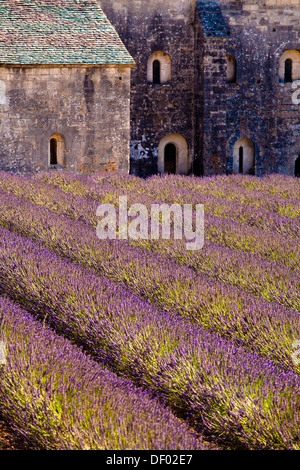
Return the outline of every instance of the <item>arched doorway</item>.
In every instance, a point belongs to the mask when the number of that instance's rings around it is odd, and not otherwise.
[[[250,139],[246,138],[242,138],[237,141],[234,146],[233,153],[233,173],[250,174],[254,174],[255,159],[254,158],[254,144]]]
[[[164,172],[170,174],[176,174],[176,161],[177,151],[176,146],[172,143],[170,143],[165,146],[164,153]]]
[[[295,177],[300,177],[300,156],[299,154],[295,162]]]
[[[169,134],[162,139],[159,144],[158,149],[158,169],[159,173],[165,173],[187,175],[189,168],[189,153],[188,146],[187,142],[185,138],[179,134]]]

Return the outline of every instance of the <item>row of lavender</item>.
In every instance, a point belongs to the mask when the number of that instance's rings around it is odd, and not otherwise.
[[[141,240],[131,243],[153,252],[157,252],[177,261],[181,264],[192,268],[197,272],[201,272],[222,281],[246,288],[255,294],[259,294],[268,300],[276,301],[291,308],[299,308],[299,275],[296,274],[272,261],[263,259],[256,254],[246,253],[206,240],[205,249],[198,251],[187,251],[184,243],[177,241],[146,241]],[[117,206],[117,196],[126,194],[125,190],[112,194],[108,182],[112,178],[105,178],[101,185],[73,175],[54,175],[46,181],[52,186],[50,193],[48,185],[21,179],[14,181],[10,179],[6,184],[10,190],[25,198],[54,210],[59,213],[82,220],[94,227],[96,226],[96,209],[99,202],[109,202]],[[128,193],[130,202],[143,202],[147,207],[156,200],[150,196],[141,195],[141,192],[132,192]],[[274,238],[277,247],[284,243],[287,248],[290,243],[293,251],[293,244],[278,236]],[[295,260],[295,267],[299,266],[297,255],[292,251],[294,256],[290,256],[289,260]],[[124,185],[126,178],[122,177],[115,181]],[[243,227],[247,239],[251,234],[247,228]],[[46,174],[38,175],[39,180],[45,180]],[[214,219],[210,218],[207,224],[209,228]],[[258,232],[255,239],[262,238],[262,234]],[[64,190],[68,196],[61,193],[60,189]],[[220,231],[222,234],[222,228],[218,223]],[[132,177],[128,177],[130,182]],[[296,251],[298,246],[296,241]],[[90,199],[92,195],[94,199]]]
[[[244,288],[257,295],[261,295],[267,300],[274,301],[293,309],[300,309],[299,276],[288,269],[271,261],[250,253],[244,253],[214,242],[206,241],[204,249],[199,251],[187,251],[183,242],[171,240],[170,242],[163,240],[153,242],[140,240],[132,243],[148,251],[158,253],[183,265],[191,268],[195,271],[204,273],[211,279],[215,279]],[[89,180],[71,175],[48,176],[48,184],[42,182],[4,174],[0,183],[8,191],[58,213],[82,221],[96,228],[96,209],[100,201],[109,202],[116,204],[118,195],[113,193],[109,184],[95,184]],[[142,196],[138,193],[130,192],[129,197],[132,202],[141,201],[148,206],[155,201],[152,197]],[[276,241],[278,246],[284,240],[277,235]],[[44,179],[46,175],[41,175],[38,180]],[[127,193],[121,190],[119,194],[124,195]],[[86,197],[93,195],[94,199]],[[245,230],[247,236],[250,233]]]
[[[299,199],[299,181],[292,176],[283,175],[277,174],[270,174],[272,175],[267,175],[263,178],[241,175],[237,175],[231,176],[228,180],[223,176],[218,176],[217,182],[220,178],[224,181],[228,181],[239,187],[251,190],[258,191],[264,194],[268,194],[278,196],[282,198],[290,199],[294,198]]]
[[[242,187],[243,188],[251,191],[246,193],[251,199],[251,194],[257,196],[258,194],[267,196],[265,200],[260,203],[264,205],[266,201],[275,201],[272,196],[288,199],[299,199],[299,180],[298,180],[291,176],[276,174],[271,175],[267,175],[262,178],[248,175],[218,175],[200,179],[191,175],[188,179],[179,175],[171,175],[171,178],[181,182],[185,187],[189,187],[190,184],[200,188],[209,188],[215,191],[220,187],[224,187],[229,190],[229,193],[238,194]],[[105,178],[108,174],[104,174]],[[100,175],[97,175],[97,180]]]
[[[219,199],[225,199],[228,203],[233,201],[244,205],[247,212],[249,206],[273,212],[283,216],[292,218],[299,217],[300,213],[299,190],[299,181],[291,177],[285,177],[281,178],[280,175],[272,175],[271,177],[255,178],[243,175],[219,176],[201,179],[191,176],[187,178],[179,175],[163,176],[155,176],[148,178],[145,185],[143,179],[131,176],[121,179],[118,174],[112,174],[110,175],[98,175],[93,177],[93,181],[110,181],[111,184],[131,191],[138,187],[144,192],[149,189],[155,193],[160,184],[164,185],[164,180],[167,179],[168,186],[175,187],[177,191],[184,190],[188,190],[201,196],[206,195],[212,195]]]
[[[269,361],[254,353],[249,353],[244,349],[174,315],[160,310],[131,292],[72,263],[62,259],[41,245],[1,228],[0,233],[0,285],[10,297],[19,302],[33,314],[79,345],[83,345],[92,356],[106,366],[131,380],[136,384],[154,393],[177,413],[187,418],[194,427],[217,439],[224,447],[256,449],[299,449],[300,378],[292,372],[284,372]],[[39,425],[44,420],[45,414],[41,417],[41,408],[46,407],[49,419],[41,437],[47,446],[52,445],[53,435],[50,431],[53,427],[57,428],[58,436],[63,439],[65,410],[61,402],[65,396],[62,392],[62,397],[58,396],[53,405],[47,394],[40,399],[37,393],[37,410],[28,407],[28,421],[35,414]],[[63,378],[69,363],[70,355],[61,370],[62,375],[51,383],[49,375],[43,376],[38,367],[35,373],[37,382],[48,386],[50,381],[50,396],[60,389],[54,381]],[[74,373],[66,393],[72,394],[72,390],[86,389],[85,382],[79,373],[81,358],[74,362]],[[40,352],[40,347],[30,338],[27,342],[30,350],[47,363],[60,362],[48,350]],[[14,389],[18,389],[30,368],[25,363],[22,377],[17,384],[7,379],[7,406]],[[26,397],[20,396],[13,401],[12,408],[20,400],[20,412],[26,403]],[[78,439],[79,431],[73,434],[74,445],[84,445]],[[94,387],[97,373],[92,375],[90,387]],[[69,416],[73,424],[81,417],[75,413],[75,417]],[[93,394],[88,402],[94,410]],[[7,344],[11,339],[11,332],[7,333]],[[45,335],[42,339],[43,345],[48,333],[45,329]],[[19,322],[9,315],[13,324]],[[185,446],[192,438],[187,436]],[[82,397],[83,402],[87,397],[86,392]],[[23,356],[18,349],[16,356]],[[35,437],[35,425],[32,430]]]
[[[170,204],[176,203],[183,204],[204,204],[207,221],[205,234],[206,238],[239,250],[250,252],[285,264],[299,270],[299,260],[300,249],[299,245],[300,211],[300,199],[296,199],[297,209],[295,217],[283,217],[274,212],[250,208],[245,204],[233,202],[228,197],[230,185],[228,183],[228,191],[224,194],[222,199],[196,191],[192,191],[184,186],[182,180],[182,187],[178,186],[178,176],[169,178],[153,177],[145,181],[141,179],[129,177],[120,179],[120,176],[113,175],[105,178],[105,182],[113,182],[117,190],[118,181],[124,191],[127,186],[133,191],[150,196]],[[287,200],[282,200],[282,207],[287,206]],[[100,184],[104,180],[97,178]]]
[[[148,207],[151,203],[164,202],[172,204],[177,202],[181,204],[189,203],[195,205],[201,203],[205,204],[205,240],[214,242],[228,247],[237,250],[254,254],[287,266],[294,270],[300,270],[299,262],[300,248],[298,241],[300,224],[298,219],[282,218],[278,221],[278,217],[272,213],[266,212],[264,220],[261,215],[255,216],[255,211],[252,210],[248,221],[249,225],[242,224],[235,218],[235,214],[245,214],[245,206],[241,204],[234,205],[227,217],[219,217],[223,210],[218,210],[218,216],[210,213],[210,204],[206,205],[207,201],[198,195],[192,194],[187,190],[179,191],[172,183],[172,178],[158,178],[154,182],[150,179],[145,181],[131,176],[111,176],[99,179],[97,184],[77,176],[62,174],[51,177],[47,174],[39,174],[37,178],[51,185],[58,186],[66,192],[75,194],[101,202],[107,202],[117,205],[119,196],[124,194],[128,196],[128,205],[132,201],[144,204]],[[260,229],[251,225],[255,217],[260,224]],[[218,207],[219,199],[212,198],[214,207]],[[267,225],[274,227],[272,231],[263,230]],[[286,232],[293,233],[293,237],[287,237]],[[109,186],[109,182],[114,183],[114,190]],[[155,189],[146,191],[149,185]],[[226,208],[230,203],[225,204],[220,206]],[[276,231],[281,229],[283,234]],[[118,181],[122,190],[117,185]],[[263,223],[259,222],[262,218]]]
[[[7,350],[7,361],[4,367],[0,365],[0,406],[1,412],[17,434],[22,437],[29,449],[66,450],[86,449],[109,450],[149,449],[147,450],[204,449],[211,448],[196,437],[184,422],[175,417],[169,409],[163,406],[146,392],[134,386],[130,381],[118,377],[88,357],[82,350],[56,334],[50,328],[35,321],[29,314],[7,298],[0,296],[0,339],[5,342]]]
[[[285,368],[298,370],[291,357],[291,344],[300,337],[299,313],[297,311],[272,302],[265,301],[235,287],[211,280],[205,275],[196,273],[192,270],[160,256],[115,240],[98,240],[95,230],[84,223],[56,214],[49,210],[35,205],[10,194],[0,191],[0,201],[2,209],[0,216],[0,224],[8,228],[40,241],[58,254],[95,271],[127,286],[140,295],[155,303],[165,310],[174,311],[192,322],[196,322],[213,332],[235,341],[269,358]],[[300,292],[295,284],[294,300]]]
[[[269,231],[278,233],[293,238],[299,239],[299,230],[300,200],[294,198],[292,201],[280,198],[276,200],[277,204],[265,195],[257,194],[256,198],[262,206],[264,201],[266,207],[253,207],[245,203],[245,198],[241,197],[241,192],[239,188],[237,193],[240,197],[240,201],[233,201],[232,197],[235,193],[230,181],[226,183],[227,187],[218,198],[218,192],[220,188],[216,189],[216,184],[210,183],[213,188],[208,187],[207,179],[205,179],[206,187],[196,179],[197,183],[192,184],[193,178],[188,179],[180,176],[159,177],[155,176],[146,180],[128,175],[121,176],[117,175],[99,176],[90,179],[70,174],[57,174],[39,173],[35,179],[61,188],[66,191],[103,202],[117,203],[118,194],[112,197],[113,190],[118,193],[127,195],[130,200],[133,196],[136,202],[141,198],[149,203],[159,201],[171,204],[177,202],[181,204],[204,204],[206,213]],[[284,216],[277,213],[285,210],[289,203],[293,205],[294,217]]]

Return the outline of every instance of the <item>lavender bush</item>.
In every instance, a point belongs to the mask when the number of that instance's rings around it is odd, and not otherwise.
[[[170,313],[159,311],[152,305],[138,296],[104,278],[100,278],[72,263],[61,259],[49,250],[25,238],[0,228],[0,280],[2,289],[13,298],[20,302],[36,316],[79,345],[84,345],[87,351],[96,359],[138,385],[153,392],[179,415],[187,418],[194,427],[217,440],[226,448],[271,449],[299,449],[299,395],[300,378],[291,371],[285,372],[255,352],[251,353],[229,341],[212,334]]]
[[[130,198],[135,198],[134,202],[138,202],[142,199],[144,203],[164,202],[173,203],[203,203],[207,214],[215,215],[269,231],[274,231],[286,236],[299,239],[300,222],[298,217],[291,218],[277,213],[286,210],[289,201],[281,199],[279,207],[271,203],[267,204],[261,194],[257,195],[257,201],[261,204],[265,203],[266,207],[257,208],[245,203],[247,198],[242,196],[240,188],[237,193],[240,197],[239,202],[232,200],[233,191],[231,182],[226,180],[226,189],[218,196],[220,189],[215,189],[218,183],[214,181],[210,183],[216,195],[210,194],[206,186],[199,184],[199,178],[188,178],[177,176],[159,177],[155,176],[144,180],[138,177],[114,175],[110,176],[94,176],[93,179],[71,174],[54,174],[49,178],[48,173],[40,173],[35,176],[35,181],[43,182],[52,186],[60,188],[69,193],[103,202],[117,203],[118,196],[125,194]],[[296,214],[300,216],[300,203],[299,198],[294,201],[298,208],[295,207]],[[198,182],[195,188],[191,183],[194,179]],[[22,184],[22,180],[16,180],[17,185]],[[3,188],[7,188],[5,181]]]
[[[83,223],[63,217],[24,201],[21,203],[19,198],[0,192],[2,211],[0,215],[0,223],[42,242],[57,253],[126,285],[139,294],[156,303],[166,310],[174,311],[191,321],[196,322],[216,333],[233,340],[273,360],[284,367],[294,367],[290,351],[292,342],[300,336],[298,314],[295,310],[289,309],[275,303],[267,302],[255,297],[249,293],[217,281],[211,281],[207,275],[197,274],[190,269],[152,253],[147,253],[137,248],[112,240],[99,241],[94,231]],[[294,300],[300,294],[295,286]]]
[[[0,411],[15,431],[25,439],[30,449],[64,450],[85,449],[112,450],[162,450],[207,449],[212,447],[198,439],[185,423],[174,416],[169,409],[163,406],[146,392],[134,386],[130,381],[118,377],[88,357],[77,347],[64,338],[57,335],[48,327],[37,322],[25,311],[8,299],[0,296],[0,322],[2,326],[0,337],[5,340],[8,350],[6,366],[0,366]]]
[[[188,190],[178,195],[178,191],[174,189],[169,183],[163,185],[156,182],[151,186],[157,186],[156,192],[160,197],[159,201],[186,203],[205,203],[205,207],[208,212],[205,219],[205,233],[206,241],[211,241],[235,249],[248,252],[286,265],[295,271],[300,269],[298,261],[300,253],[299,243],[294,240],[286,239],[286,231],[297,239],[300,226],[298,219],[289,226],[286,222],[287,218],[274,219],[268,214],[265,218],[265,223],[261,224],[261,214],[257,214],[252,210],[252,222],[248,220],[251,226],[255,218],[261,226],[261,229],[245,226],[238,222],[233,222],[224,217],[209,214],[210,205],[204,200],[196,197],[191,197]],[[15,193],[58,212],[95,224],[96,202],[86,198],[91,196],[93,192],[98,202],[107,202],[117,204],[118,196],[126,193],[115,194],[108,191],[110,186],[101,184],[96,192],[95,183],[85,183],[83,177],[63,174],[52,178],[56,186],[60,184],[68,193],[72,191],[82,194],[86,184],[88,188],[82,201],[69,195],[68,198],[62,196],[62,192],[57,190],[52,193],[43,185],[29,181],[25,178],[6,176],[2,178],[2,185],[8,190],[14,191]],[[138,201],[148,205],[159,200],[142,196],[146,188],[142,188],[133,198],[130,192],[129,203]],[[227,215],[232,218],[234,214],[241,215],[240,223],[245,215],[245,209],[241,207],[232,207]],[[219,215],[223,212],[224,208],[229,207],[228,203],[219,206],[214,200],[215,212]],[[270,223],[274,230],[283,233],[279,234],[261,232]],[[38,179],[44,179],[43,173]],[[134,181],[139,180],[135,177]]]
[[[253,254],[240,252],[214,242],[206,241],[204,249],[199,251],[187,251],[184,242],[176,241],[128,241],[134,245],[150,251],[162,254],[186,266],[191,267],[198,272],[202,272],[213,278],[245,288],[256,294],[262,295],[265,299],[278,302],[291,308],[300,309],[299,292],[299,277],[289,269]],[[53,174],[47,184],[42,185],[23,178],[9,176],[5,181],[5,186],[19,195],[51,209],[58,213],[66,215],[83,221],[95,227],[97,223],[96,212],[98,202],[109,202],[117,205],[119,194],[110,192],[110,186],[106,183],[96,184],[89,179],[69,174]],[[149,207],[151,203],[158,202],[154,198],[145,196],[139,192],[130,192],[131,202],[141,202]],[[43,173],[35,177],[38,181],[46,179]],[[60,185],[68,194],[67,196],[57,189]],[[299,223],[297,223],[294,234],[298,236]],[[54,184],[49,193],[49,183]],[[118,180],[121,185],[124,178],[119,178]],[[80,192],[81,197],[72,196]],[[120,195],[127,195],[122,189]],[[271,221],[270,214],[266,220]],[[204,207],[207,211],[207,202]],[[102,178],[102,182],[108,179]],[[285,227],[281,223],[280,227]]]
[[[226,448],[267,449],[299,449],[299,367],[292,359],[291,344],[300,338],[299,315],[299,235],[300,193],[298,180],[273,175],[263,179],[239,176],[203,178],[174,176],[152,177],[147,180],[118,174],[87,177],[52,171],[27,178],[2,173],[0,179],[1,225],[21,234],[31,237],[35,242],[0,228],[0,287],[38,318],[84,348],[100,363],[153,394],[196,429]],[[205,219],[206,241],[203,250],[187,253],[183,242],[159,240],[120,241],[98,240],[95,233],[97,205],[102,201],[117,205],[119,195],[127,195],[129,204],[137,202],[147,205],[159,202],[204,203],[206,210]],[[41,435],[51,440],[52,422]],[[86,446],[72,438],[69,445]],[[45,416],[52,416],[46,406]]]
[[[110,183],[116,187],[120,187],[129,191],[136,190],[149,193],[149,189],[155,193],[162,187],[163,191],[166,187],[176,189],[175,193],[181,190],[185,191],[189,190],[196,194],[201,195],[208,194],[220,199],[231,200],[242,204],[245,206],[249,205],[258,208],[264,209],[291,218],[299,217],[300,213],[299,191],[299,183],[295,178],[278,175],[273,175],[262,178],[242,175],[220,176],[214,176],[201,179],[193,176],[187,177],[178,175],[158,176],[154,176],[145,180],[129,175],[120,179],[120,175],[114,174],[105,176],[94,176],[92,181]]]

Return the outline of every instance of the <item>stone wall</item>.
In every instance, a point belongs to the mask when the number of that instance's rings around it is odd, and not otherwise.
[[[294,175],[296,159],[300,153],[300,92],[295,96],[296,81],[287,83],[282,80],[283,66],[279,59],[286,50],[300,51],[300,0],[154,0],[98,0],[136,63],[130,74],[130,67],[0,67],[0,168],[13,171],[36,171],[49,168],[49,139],[54,135],[58,137],[59,145],[64,145],[64,165],[70,171],[101,170],[110,162],[110,167],[142,176],[147,176],[163,170],[164,143],[175,143],[180,155],[186,150],[187,164],[178,161],[177,169],[187,168],[187,173],[210,175],[238,171],[239,141],[246,143],[247,168],[251,170],[251,157],[249,149],[253,149],[253,172],[258,175],[276,172]],[[154,85],[149,78],[154,59],[162,57],[163,83]],[[227,54],[236,58],[237,67],[236,82],[227,82]]]
[[[279,78],[279,62],[281,54],[288,49],[300,50],[300,0],[203,0],[199,2],[191,0],[157,0],[149,2],[142,0],[100,0],[101,5],[136,62],[136,67],[132,75],[131,98],[131,172],[142,176],[157,173],[158,150],[160,141],[168,134],[180,134],[188,141],[190,170],[197,174],[233,173],[234,167],[234,147],[241,138],[253,142],[254,154],[254,173],[260,175],[275,172],[294,174],[295,161],[300,152],[300,105],[292,102],[293,83],[283,83]],[[172,78],[170,83],[158,86],[147,83],[147,61],[154,51],[165,51],[170,55],[172,62]],[[227,83],[227,54],[233,55],[237,62],[237,83]]]
[[[300,50],[300,0],[220,0],[219,2],[227,29],[227,52],[233,55],[237,62],[237,82],[227,84],[227,170],[230,174],[233,169],[233,151],[235,143],[242,138],[248,138],[253,142],[255,150],[255,174],[260,175],[276,172],[294,175],[295,158],[300,154],[300,104],[293,104],[292,97],[294,91],[292,83],[283,83],[279,76],[279,59],[285,50]]]
[[[200,174],[206,175],[224,173],[226,170],[226,143],[227,139],[226,128],[226,115],[227,55],[226,51],[227,45],[227,33],[221,11],[217,2],[207,1],[197,2],[196,9],[195,34],[196,74],[197,77],[196,82],[198,84],[197,93],[199,97],[199,105],[195,112],[198,117],[198,127],[201,131],[200,136],[199,143],[201,147],[199,159],[201,162],[201,170]]]
[[[186,139],[188,146],[189,171],[193,170],[196,134],[200,131],[195,128],[194,103],[195,98],[194,33],[195,2],[190,0],[158,0],[154,1],[136,0],[100,0],[101,6],[137,64],[132,71],[131,98],[131,172],[143,176],[158,172],[158,149],[161,140],[170,134],[180,135]],[[158,85],[149,83],[147,79],[147,65],[149,57],[156,51],[167,53],[171,59],[171,82]]]
[[[130,103],[130,67],[117,66],[105,67],[92,67],[0,66],[0,170],[29,173],[49,169],[49,142],[52,135],[58,136],[64,147],[63,154],[64,167],[71,171],[99,171],[108,168],[129,172],[129,153],[130,131],[129,113]]]

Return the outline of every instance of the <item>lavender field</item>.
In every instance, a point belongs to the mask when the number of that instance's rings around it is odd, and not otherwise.
[[[299,178],[275,175],[262,178],[238,175],[203,178],[177,176],[154,176],[145,180],[133,176],[114,174],[83,176],[53,171],[29,177],[0,173],[0,340],[6,344],[6,364],[0,366],[0,418],[29,449],[180,450],[248,449],[253,450],[300,450],[300,182]],[[127,196],[129,204],[144,204],[150,210],[151,204],[203,204],[205,215],[204,247],[199,250],[186,250],[186,240],[145,239],[100,240],[95,233],[98,221],[96,214],[99,203],[111,204],[117,208],[120,196]]]

